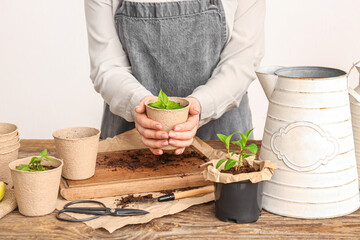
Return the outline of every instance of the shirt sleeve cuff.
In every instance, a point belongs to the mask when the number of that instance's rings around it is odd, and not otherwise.
[[[202,85],[195,89],[193,93],[187,97],[192,97],[197,99],[200,103],[201,107],[199,126],[200,127],[212,120],[213,117],[215,112],[215,103],[214,99],[210,93],[205,85]]]

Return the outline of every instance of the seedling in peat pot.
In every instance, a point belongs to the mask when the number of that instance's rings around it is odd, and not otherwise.
[[[169,101],[168,97],[161,89],[158,96],[158,101],[153,103],[149,103],[149,106],[153,107],[153,108],[171,110],[180,109],[186,107],[184,106],[183,106],[178,103],[173,101]]]
[[[23,164],[19,166],[16,167],[17,170],[34,172],[39,171],[45,171],[49,170],[49,169],[41,165],[41,162],[44,161],[53,161],[53,159],[48,156],[47,153],[47,149],[44,149],[40,154],[40,156],[31,158],[31,159],[28,165],[27,164]]]
[[[242,160],[252,156],[255,156],[257,152],[258,148],[256,144],[251,144],[247,146],[246,145],[247,142],[250,135],[253,130],[254,129],[252,129],[247,132],[243,134],[239,132],[241,139],[236,141],[232,141],[231,143],[240,147],[240,149],[241,150],[230,153],[230,142],[232,137],[235,133],[232,134],[228,136],[221,134],[217,134],[217,136],[225,145],[227,150],[228,156],[228,158],[219,160],[215,168],[219,168],[225,161],[224,171],[228,170],[235,166],[235,171],[238,171],[241,165]],[[237,153],[239,153],[239,158],[236,160],[231,158]]]

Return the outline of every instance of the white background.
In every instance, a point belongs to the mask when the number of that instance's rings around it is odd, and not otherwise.
[[[89,65],[85,19],[82,0],[0,0],[0,122],[12,122],[19,126],[22,139],[51,138],[51,133],[56,129],[71,126],[87,126],[100,127],[103,103],[100,95],[95,92],[89,77]],[[348,70],[352,62],[360,58],[360,0],[268,0],[267,5],[266,30],[266,55],[261,65],[317,65],[334,67]],[[267,101],[257,79],[250,87],[249,91],[256,139],[261,139],[267,110]],[[351,75],[351,85],[355,87],[358,77],[357,73]]]

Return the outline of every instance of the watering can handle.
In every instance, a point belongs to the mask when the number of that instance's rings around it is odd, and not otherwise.
[[[353,89],[348,86],[348,91],[350,95],[354,98],[360,103],[360,94],[359,94]],[[350,69],[348,73],[348,76],[350,76],[351,72],[356,65],[360,63],[360,60],[356,61],[355,61]],[[348,82],[349,84],[349,79]]]

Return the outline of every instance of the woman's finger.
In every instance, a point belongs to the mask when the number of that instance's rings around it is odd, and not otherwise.
[[[168,139],[168,133],[164,131],[161,131],[149,129],[143,128],[140,124],[136,124],[135,126],[139,133],[146,138],[157,139]]]
[[[179,132],[189,131],[198,126],[199,120],[199,115],[190,115],[188,118],[188,120],[186,122],[179,124],[174,127],[174,131]]]
[[[175,150],[175,154],[178,155],[179,155],[183,153],[185,149],[185,147],[181,148],[179,148]]]
[[[162,155],[163,154],[163,150],[161,149],[157,149],[149,148],[151,152],[155,155]]]
[[[145,105],[145,101],[151,98],[154,98],[154,96],[147,96],[143,98],[138,104],[135,108],[135,112],[138,113],[145,113],[146,109]]]
[[[169,140],[169,144],[175,147],[180,148],[186,147],[191,145],[193,142],[193,137],[192,139],[186,140],[179,140],[171,139]]]
[[[140,125],[144,128],[151,129],[160,130],[162,129],[162,125],[158,122],[152,120],[147,117],[146,114],[141,114],[135,113],[135,122]]]
[[[169,144],[168,140],[158,140],[146,138],[142,136],[142,138],[141,138],[144,145],[150,148],[156,149],[160,149],[161,148],[169,145]]]
[[[189,131],[181,132],[170,131],[168,135],[171,139],[180,140],[187,140],[191,139],[195,136],[197,131],[197,127],[194,127],[193,129]]]

